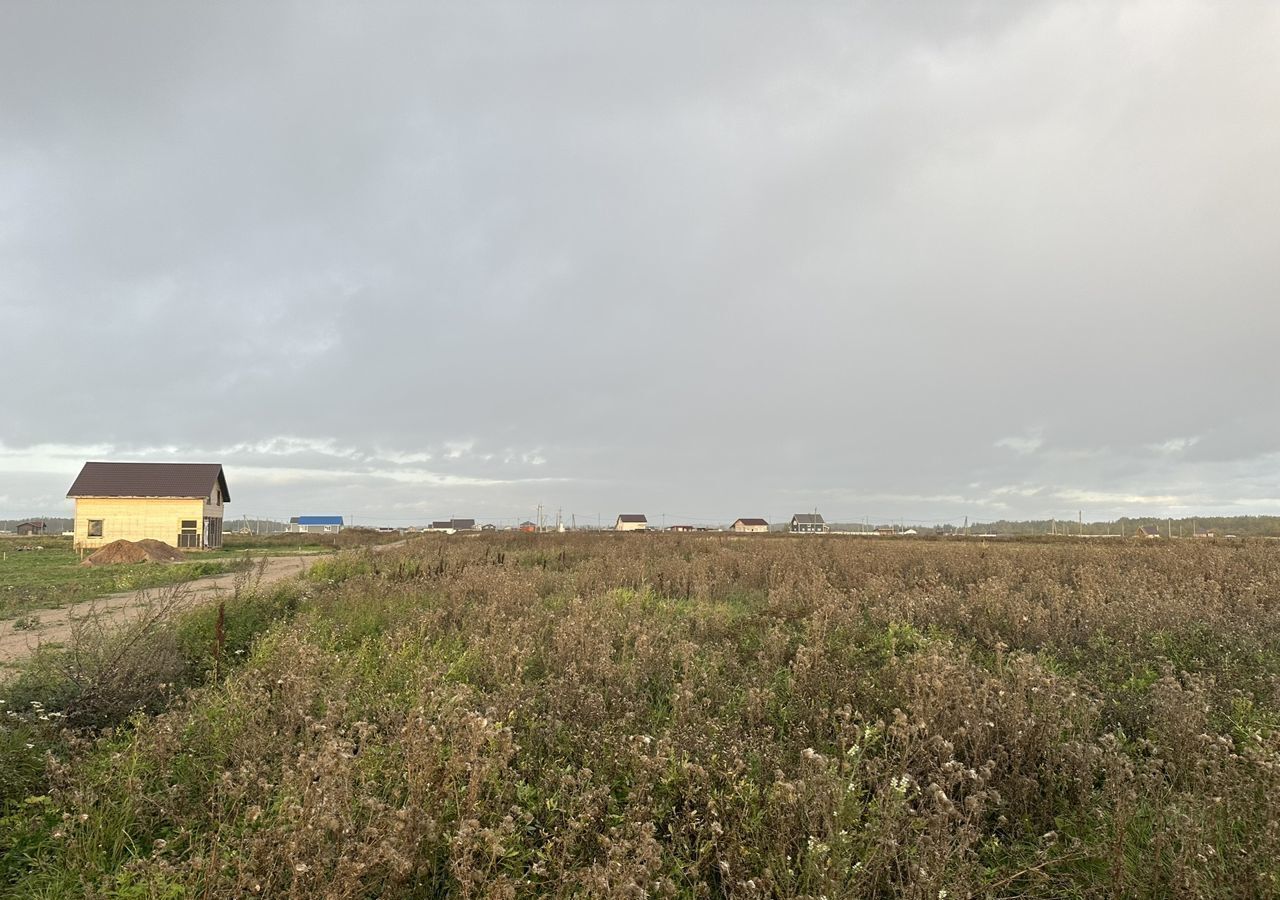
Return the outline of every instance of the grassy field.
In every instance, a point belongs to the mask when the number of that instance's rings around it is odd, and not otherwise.
[[[354,550],[317,563],[308,581],[235,596],[220,626],[209,608],[44,657],[0,694],[0,885],[19,897],[915,897],[1259,897],[1280,895],[1280,557],[1271,542],[960,543],[781,537],[492,535],[462,540],[430,537],[377,554]]]
[[[339,535],[278,534],[274,535],[227,535],[220,550],[187,553],[189,561],[173,565],[136,564],[99,567],[83,567],[69,537],[57,536],[17,537],[0,535],[0,624],[7,620],[28,621],[30,614],[117,592],[154,588],[190,581],[196,578],[242,570],[250,565],[246,557],[332,553],[338,550],[369,546],[399,540],[399,536],[354,529]]]
[[[300,534],[280,533],[269,535],[235,534],[224,535],[224,552],[242,552],[249,548],[257,556],[260,552],[280,553],[311,552],[331,552],[335,550],[362,548],[400,541],[404,537],[397,532],[386,533],[360,528],[349,528],[337,534]]]
[[[167,565],[144,564],[95,567],[81,567],[79,554],[72,549],[71,539],[59,536],[20,537],[0,537],[0,621],[24,617],[34,611],[59,607],[72,603],[116,592],[156,587],[188,581],[194,578],[228,572],[244,565],[243,553],[193,554],[190,562]]]

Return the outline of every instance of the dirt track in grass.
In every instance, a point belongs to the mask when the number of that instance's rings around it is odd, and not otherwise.
[[[171,586],[118,593],[80,602],[61,609],[39,610],[19,619],[0,622],[0,680],[13,673],[15,663],[30,655],[42,644],[69,642],[78,623],[96,615],[100,624],[109,625],[125,622],[157,597],[175,590],[183,608],[232,595],[238,578],[246,578],[249,585],[267,585],[304,574],[322,554],[265,557],[265,565],[257,559],[250,573],[233,573],[211,576]]]

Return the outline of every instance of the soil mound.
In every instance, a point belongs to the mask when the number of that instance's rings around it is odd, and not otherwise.
[[[107,544],[85,559],[80,565],[92,566],[154,562],[164,563],[181,561],[185,558],[174,548],[161,541],[148,539],[137,542],[118,540]]]
[[[180,562],[185,560],[184,554],[165,542],[153,539],[145,539],[137,542],[136,546],[144,549],[148,555],[150,561],[161,562]]]

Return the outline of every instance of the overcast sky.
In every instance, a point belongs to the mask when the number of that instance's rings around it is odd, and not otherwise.
[[[1280,422],[1275,349],[1280,318],[1280,4],[1184,2],[608,3],[3,3],[0,22],[0,517],[70,512],[65,492],[85,459],[223,462],[231,488],[229,515],[353,514],[358,521],[408,524],[451,515],[520,520],[540,503],[590,521],[624,512],[700,522],[819,509],[830,519],[875,521],[1280,512]]]

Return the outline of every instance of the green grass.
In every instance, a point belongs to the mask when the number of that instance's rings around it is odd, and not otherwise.
[[[70,539],[58,536],[41,536],[33,538],[0,538],[0,620],[11,620],[37,610],[54,608],[118,592],[159,587],[232,571],[243,565],[244,553],[192,554],[191,561],[170,565],[145,564],[81,567],[79,554],[72,548]],[[18,550],[21,547],[40,547],[44,549]]]
[[[249,551],[256,555],[292,555],[311,552],[333,552],[335,548],[334,535],[304,534],[248,535],[236,534],[224,534],[223,539],[223,548],[219,551],[210,551],[216,553],[242,553]]]
[[[386,533],[360,528],[348,528],[338,534],[292,533],[279,533],[267,535],[239,534],[224,534],[224,549],[233,552],[251,551],[256,555],[269,554],[274,552],[291,554],[299,552],[318,551],[332,552],[336,549],[352,549],[390,543],[402,540],[404,536],[394,532]]]
[[[346,553],[320,563],[309,578],[236,593],[220,612],[213,604],[41,656],[0,691],[0,896],[121,898],[178,896],[842,898],[1280,896],[1280,694],[1280,562],[1271,547],[1010,545],[788,540],[747,542],[700,536],[642,545],[605,536],[559,536],[551,545],[495,536],[473,540],[425,539],[381,554]]]

